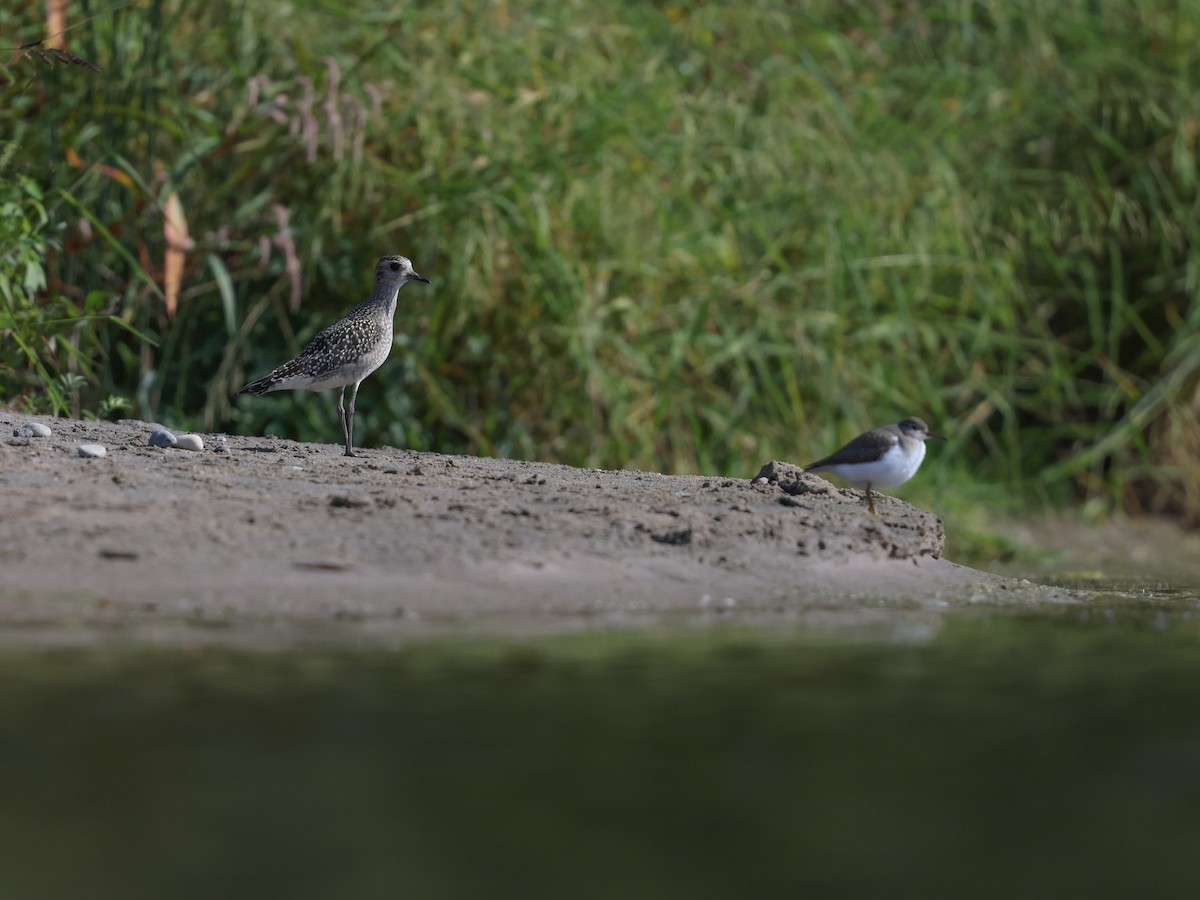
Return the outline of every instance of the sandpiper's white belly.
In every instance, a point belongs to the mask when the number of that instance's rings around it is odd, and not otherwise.
[[[914,446],[909,452],[905,452],[900,443],[893,445],[876,461],[863,463],[830,465],[821,469],[843,479],[856,487],[884,488],[897,486],[909,480],[919,469],[925,454],[925,444],[921,441],[913,441]]]

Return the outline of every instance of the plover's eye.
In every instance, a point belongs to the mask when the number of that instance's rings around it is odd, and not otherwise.
[[[390,267],[391,271],[395,272],[400,270],[400,264],[396,262],[391,262]]]

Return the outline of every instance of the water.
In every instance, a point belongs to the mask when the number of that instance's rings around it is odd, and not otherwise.
[[[1112,593],[1085,608],[956,619],[923,643],[849,642],[809,635],[716,628],[684,635],[618,632],[520,641],[438,641],[391,652],[87,651],[18,652],[0,661],[0,896],[16,898],[284,897],[593,898],[867,896],[902,894],[939,897],[1197,896],[1200,878],[1194,859],[1200,836],[1200,595],[1159,586]]]

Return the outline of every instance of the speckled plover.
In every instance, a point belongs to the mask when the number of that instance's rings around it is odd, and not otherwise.
[[[408,258],[399,255],[380,258],[376,266],[374,288],[369,298],[353,308],[346,315],[318,333],[298,356],[280,366],[265,376],[242,387],[234,396],[246,393],[257,394],[290,389],[323,390],[340,387],[338,411],[345,441],[345,455],[353,458],[353,422],[357,392],[362,381],[386,360],[393,344],[393,322],[399,288],[411,280],[429,284],[429,279],[416,272]],[[351,388],[348,407],[344,402],[347,387]]]

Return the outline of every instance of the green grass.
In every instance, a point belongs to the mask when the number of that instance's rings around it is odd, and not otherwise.
[[[335,2],[311,3],[283,18],[272,4],[148,2],[75,23],[68,47],[105,71],[10,59],[0,118],[13,140],[0,178],[31,177],[44,191],[64,249],[48,249],[47,269],[113,319],[93,324],[76,406],[126,395],[142,418],[335,442],[334,398],[291,394],[229,402],[230,391],[282,361],[367,291],[374,258],[403,251],[435,285],[401,293],[396,354],[363,388],[357,420],[362,443],[557,460],[574,464],[749,475],[771,457],[804,463],[867,427],[918,413],[951,437],[903,495],[918,502],[1012,507],[1068,501],[1200,516],[1200,324],[1196,163],[1199,9],[1163,3],[853,4],[691,4],[453,2],[371,13]],[[176,192],[193,238],[177,313],[169,318],[164,303],[162,206]],[[0,380],[6,398],[34,408],[54,408],[47,378],[20,365]],[[13,46],[39,36],[39,5],[0,15]]]

